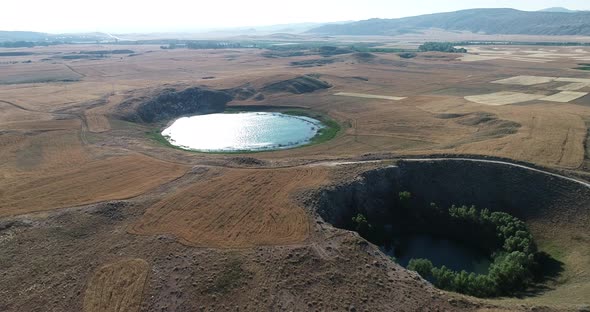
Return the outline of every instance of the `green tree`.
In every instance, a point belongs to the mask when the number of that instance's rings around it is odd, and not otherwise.
[[[363,214],[359,213],[354,217],[353,216],[352,221],[354,225],[354,230],[360,234],[361,236],[366,238],[369,237],[371,228],[372,228],[371,224],[369,224],[367,219]]]
[[[433,264],[430,260],[421,258],[417,258],[419,259],[411,259],[407,265],[407,269],[414,271],[416,271],[421,276],[426,279],[430,279],[432,275]]]

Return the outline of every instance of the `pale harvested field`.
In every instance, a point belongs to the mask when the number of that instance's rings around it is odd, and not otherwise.
[[[147,262],[141,259],[128,259],[105,265],[99,268],[95,273],[93,277],[89,280],[84,299],[84,312],[132,312],[139,311],[147,278],[149,271],[149,266]]]
[[[479,95],[469,96],[465,96],[465,99],[472,102],[480,104],[491,105],[505,105],[518,103],[530,101],[540,99],[545,97],[545,95],[539,94],[530,94],[515,92],[505,91]]]
[[[338,92],[340,93],[336,93],[333,95],[340,96],[355,97],[360,98],[373,99],[377,99],[392,100],[397,101],[405,99],[405,97],[388,96],[382,95],[366,94],[356,93]]]
[[[563,103],[566,103],[577,99],[585,96],[589,93],[585,92],[565,91],[564,91],[554,94],[553,94],[553,95],[541,98],[540,100],[547,101]]]
[[[463,55],[460,59],[465,62],[472,62],[492,60],[511,61],[543,64],[551,62],[558,62],[565,59],[573,61],[582,61],[590,58],[590,52],[585,49],[581,49],[572,47],[566,47],[558,49],[542,48],[531,49],[531,47],[518,47],[514,46],[498,48],[486,46],[467,46],[468,53]]]
[[[562,86],[557,88],[557,90],[564,91],[574,91],[582,89],[587,87],[590,86],[590,83],[576,82],[577,83],[573,83]]]
[[[529,76],[518,76],[505,79],[494,81],[492,83],[512,85],[516,85],[529,86],[539,84],[548,83],[558,79],[555,77],[530,76]]]
[[[302,243],[309,235],[311,221],[304,209],[292,198],[296,193],[305,189],[316,187],[326,182],[327,172],[322,168],[302,168],[300,169],[253,170],[229,170],[220,177],[215,177],[203,182],[197,183],[171,194],[158,203],[148,209],[145,215],[129,230],[133,233],[145,235],[172,234],[187,244],[194,246],[228,248],[240,248],[253,246]]]
[[[560,77],[556,79],[556,81],[565,82],[570,82],[579,83],[590,84],[590,79],[586,78],[578,78],[564,77]]]
[[[5,216],[86,204],[96,202],[134,197],[162,184],[170,181],[184,174],[187,169],[185,166],[164,162],[142,156],[123,156],[91,161],[73,168],[66,168],[59,170],[48,170],[38,175],[26,176],[18,175],[11,179],[3,179],[0,193],[3,199],[0,203],[0,216]]]

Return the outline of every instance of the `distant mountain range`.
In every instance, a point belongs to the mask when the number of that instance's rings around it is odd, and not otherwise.
[[[327,35],[397,35],[412,32],[418,32],[423,29],[436,28],[452,31],[468,31],[476,33],[495,34],[549,35],[590,35],[590,11],[577,11],[557,12],[553,10],[568,10],[561,8],[552,8],[547,11],[528,12],[511,9],[474,9],[445,13],[441,13],[394,19],[372,19],[349,23],[333,25],[326,25],[311,29],[308,33]]]
[[[568,8],[560,7],[550,7],[552,8],[548,8],[541,10],[538,11],[541,12],[553,12],[568,13],[572,13],[579,12],[581,11],[572,10],[566,9]]]
[[[0,42],[12,41],[11,42],[17,41],[40,42],[51,42],[55,41],[64,42],[84,42],[111,41],[116,38],[106,33],[89,33],[67,34],[51,34],[38,32],[24,31],[0,31]]]
[[[322,23],[301,23],[256,27],[249,27],[180,33],[148,34],[134,34],[133,38],[174,38],[178,39],[239,36],[256,36],[280,33],[284,37],[289,34],[342,35],[398,35],[406,33],[418,33],[426,29],[435,28],[451,31],[469,31],[474,33],[495,34],[550,35],[575,35],[590,36],[590,11],[575,11],[560,7],[554,7],[534,12],[511,9],[474,9],[393,19],[374,19],[352,22]],[[17,41],[36,42],[55,42],[78,43],[123,41],[125,40],[106,33],[97,32],[93,33],[56,34],[26,31],[0,31],[0,42],[13,42]]]

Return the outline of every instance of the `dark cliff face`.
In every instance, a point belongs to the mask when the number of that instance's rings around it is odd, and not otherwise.
[[[393,206],[400,191],[399,186],[399,167],[386,167],[388,168],[377,169],[365,172],[355,180],[350,182],[332,186],[322,190],[318,193],[315,203],[311,204],[325,221],[332,224],[337,227],[343,228],[347,226],[355,215],[361,213],[371,219],[380,219],[388,216],[390,212],[389,208]]]
[[[169,89],[165,90],[153,98],[139,105],[136,111],[136,118],[129,119],[138,119],[144,122],[151,123],[166,120],[185,115],[196,114],[203,114],[223,112],[227,103],[234,99],[229,93],[195,87],[179,91]]]
[[[278,92],[286,92],[296,94],[308,93],[323,89],[327,89],[332,87],[329,83],[311,76],[305,75],[299,77],[270,84],[262,88],[262,91],[271,93]]]
[[[357,213],[361,213],[373,220],[390,218],[391,211],[399,208],[398,195],[400,191],[409,191],[412,195],[412,205],[423,206],[435,203],[442,208],[447,208],[453,205],[475,205],[479,208],[487,208],[493,211],[502,211],[510,213],[526,221],[537,221],[585,229],[590,226],[590,190],[581,184],[542,173],[507,165],[456,160],[442,161],[399,162],[397,167],[390,167],[368,171],[353,181],[331,186],[319,191],[310,206],[327,222],[341,228],[346,227]]]

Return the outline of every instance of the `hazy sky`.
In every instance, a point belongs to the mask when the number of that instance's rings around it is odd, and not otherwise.
[[[254,26],[306,22],[322,22],[358,20],[376,17],[383,18],[392,18],[481,7],[511,7],[523,10],[535,10],[558,6],[579,10],[590,10],[590,0],[485,0],[412,0],[408,1],[378,0],[242,0],[235,1],[219,0],[144,0],[140,1],[132,0],[1,0],[2,16],[0,20],[0,30],[26,30],[48,32],[102,31],[115,33],[128,32],[150,32],[187,31],[242,26]]]

